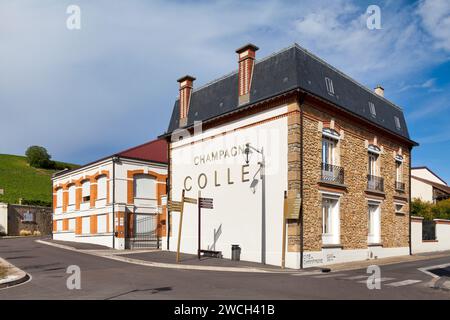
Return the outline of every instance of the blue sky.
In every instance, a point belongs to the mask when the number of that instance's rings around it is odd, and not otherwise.
[[[234,50],[247,42],[259,45],[258,57],[263,57],[297,42],[371,89],[380,83],[385,89],[385,96],[404,109],[412,138],[421,144],[413,153],[413,165],[426,165],[450,182],[450,48],[450,0],[400,1],[396,0],[376,1],[272,1],[153,1],[14,1],[2,0],[0,6],[0,153],[22,154],[29,145],[44,145],[55,159],[82,164],[151,139],[165,131],[178,90],[176,79],[185,74],[196,75],[196,87],[236,69],[237,63]],[[366,26],[367,8],[371,3],[381,7],[381,30],[369,30]],[[66,29],[67,7],[74,4],[81,8],[81,30]]]

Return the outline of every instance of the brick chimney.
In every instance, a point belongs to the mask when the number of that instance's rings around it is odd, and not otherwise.
[[[374,90],[374,92],[378,95],[382,97],[384,97],[384,89],[381,85],[377,85]]]
[[[240,105],[250,102],[250,90],[252,81],[256,52],[259,48],[252,44],[248,44],[236,50],[238,57],[239,68],[238,73],[238,100]]]
[[[189,75],[185,75],[176,81],[179,82],[179,112],[180,110],[179,119],[179,126],[182,127],[187,124],[187,118],[190,104],[192,89],[193,91],[193,83],[196,78]]]

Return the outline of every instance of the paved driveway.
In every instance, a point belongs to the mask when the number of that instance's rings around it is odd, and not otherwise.
[[[35,238],[0,239],[0,256],[32,275],[32,280],[17,287],[0,290],[0,299],[450,299],[450,292],[428,288],[427,284],[432,278],[416,269],[424,266],[450,263],[450,257],[391,265],[382,267],[382,290],[368,290],[365,281],[368,275],[362,270],[346,271],[327,274],[273,274],[180,270],[157,268],[135,265],[91,255],[48,246],[34,242]],[[81,269],[81,290],[69,290],[66,286],[67,275],[66,270],[69,265],[78,265]]]

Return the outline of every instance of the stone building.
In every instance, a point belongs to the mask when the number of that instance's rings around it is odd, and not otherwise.
[[[53,176],[53,239],[96,244],[118,249],[129,249],[143,247],[158,247],[165,236],[165,208],[167,165],[167,143],[163,140],[155,140],[98,160],[76,169],[59,172]]]
[[[27,231],[29,235],[50,235],[52,231],[52,209],[48,207],[44,207],[31,205],[13,204],[0,203],[0,235],[17,236],[21,235],[21,231]]]
[[[195,253],[200,250],[220,252],[226,258],[231,257],[231,245],[240,245],[242,259],[280,266],[282,259],[283,228],[286,232],[286,267],[299,268],[340,262],[409,254],[410,153],[415,142],[410,139],[402,109],[385,98],[380,85],[373,92],[296,44],[260,60],[255,59],[258,48],[250,43],[236,51],[238,58],[238,70],[194,90],[194,77],[186,76],[178,80],[180,97],[175,102],[167,132],[161,136],[169,141],[169,200],[180,201],[183,189],[186,196],[196,198],[200,196],[214,199],[214,209],[203,210],[200,225],[196,205],[185,204],[180,246],[182,252]],[[180,213],[170,211],[168,227],[170,236],[166,245],[169,250],[177,250]],[[285,197],[292,203],[298,202],[299,206],[291,205],[283,219]]]

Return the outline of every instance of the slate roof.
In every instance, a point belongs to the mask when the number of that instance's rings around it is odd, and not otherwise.
[[[247,107],[252,104],[290,91],[295,89],[299,89],[332,103],[341,108],[365,119],[397,135],[410,140],[406,123],[402,109],[357,82],[319,58],[298,45],[295,44],[266,58],[256,61],[253,73],[253,80],[250,93],[250,102],[245,105],[238,106],[238,78],[237,71],[196,89],[192,93],[187,122],[187,127],[193,125],[195,121],[204,121]],[[179,127],[179,100],[177,99],[174,104],[172,115],[166,134],[170,133]],[[335,95],[328,94],[325,77],[332,79]],[[371,115],[369,101],[375,106],[376,116]],[[398,118],[400,125],[400,129],[396,125],[394,116]]]

